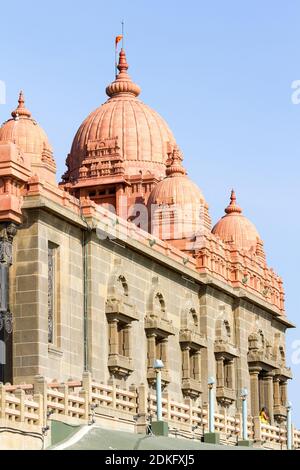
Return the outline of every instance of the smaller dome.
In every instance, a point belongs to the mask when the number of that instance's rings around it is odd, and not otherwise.
[[[12,118],[3,123],[3,124],[0,128],[0,142],[12,142],[22,149],[25,155],[29,157],[31,168],[34,174],[38,174],[41,178],[53,183],[55,183],[55,177],[56,167],[51,148],[48,138],[45,132],[31,116],[31,112],[25,107],[25,102],[22,90],[19,95],[18,104],[17,108],[11,113]]]
[[[168,176],[158,183],[153,189],[148,200],[148,204],[164,205],[179,204],[177,205],[187,204],[191,204],[193,205],[206,203],[200,189],[187,175],[185,170],[182,165],[182,157],[177,147],[174,152],[171,159],[167,163],[166,175]]]
[[[0,141],[10,141],[21,147],[24,153],[38,155],[42,155],[44,150],[52,152],[46,133],[31,116],[31,113],[25,106],[24,96],[22,90],[19,95],[18,106],[11,114],[13,117],[5,122],[0,129]]]
[[[175,232],[178,232],[178,238],[188,238],[196,235],[205,226],[210,229],[210,219],[208,213],[208,207],[201,191],[197,185],[188,177],[185,170],[182,165],[183,157],[177,145],[169,155],[167,162],[166,177],[155,186],[151,192],[147,203],[149,214],[151,214],[152,224],[152,234],[155,229],[161,235],[161,227],[170,223],[170,235],[165,231],[165,237],[159,236],[164,239],[172,239]]]
[[[226,243],[232,243],[239,249],[247,251],[257,251],[258,247],[261,247],[262,243],[258,232],[254,224],[247,219],[242,213],[242,209],[236,204],[236,196],[234,190],[231,191],[230,203],[225,210],[226,215],[221,218],[213,228],[212,233],[217,236]]]

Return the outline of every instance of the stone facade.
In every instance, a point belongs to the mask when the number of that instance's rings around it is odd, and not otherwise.
[[[208,377],[215,377],[216,411],[233,418],[241,411],[240,390],[245,387],[249,390],[249,412],[255,419],[263,405],[269,409],[271,423],[284,421],[286,415],[287,381],[292,376],[285,359],[285,330],[292,326],[285,315],[283,281],[267,264],[262,242],[254,225],[243,216],[233,191],[225,215],[212,230],[208,206],[200,190],[187,176],[182,164],[183,157],[166,123],[152,110],[137,99],[140,89],[129,79],[125,53],[121,50],[118,77],[107,89],[109,100],[88,117],[76,135],[67,163],[68,169],[60,186],[54,182],[55,165],[46,135],[31,117],[21,93],[18,107],[0,130],[0,195],[1,339],[7,329],[10,311],[13,319],[12,333],[2,341],[10,360],[1,366],[1,381],[17,384],[33,383],[36,376],[61,383],[70,380],[78,380],[88,371],[97,383],[124,390],[141,387],[145,396],[151,396],[156,379],[153,363],[156,358],[163,361],[162,381],[165,395],[175,402],[206,409],[208,400]],[[194,211],[188,215],[188,231],[178,237],[178,225],[184,223],[187,208]],[[163,237],[165,208],[171,224],[169,236]],[[154,217],[147,212],[152,204],[159,205]],[[145,220],[135,214],[146,210]],[[117,133],[122,134],[122,143],[118,144]]]
[[[241,289],[236,290],[198,274],[185,266],[170,262],[167,256],[149,247],[146,253],[130,239],[99,239],[96,231],[62,216],[58,204],[56,215],[52,204],[51,213],[45,207],[27,209],[25,220],[14,239],[14,261],[10,271],[11,283],[10,301],[14,317],[13,343],[14,347],[14,383],[31,382],[36,374],[61,381],[80,378],[85,367],[98,382],[108,383],[112,380],[124,388],[142,383],[154,384],[153,359],[160,355],[165,363],[163,378],[166,388],[175,400],[183,401],[189,396],[199,404],[207,403],[207,377],[216,376],[216,395],[219,409],[227,408],[234,415],[240,408],[239,391],[243,387],[250,389],[250,411],[257,415],[259,405],[267,404],[274,411],[273,387],[283,387],[291,373],[286,370],[283,354],[285,349],[284,333],[288,323],[258,298],[254,301]],[[48,342],[48,244],[56,247],[55,275],[54,342]],[[262,392],[254,383],[257,371],[269,392]],[[276,407],[285,404],[277,398]],[[97,220],[89,221],[90,226],[97,225]],[[86,323],[84,316],[84,305],[86,305]]]

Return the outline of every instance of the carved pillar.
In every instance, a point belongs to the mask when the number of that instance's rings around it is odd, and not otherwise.
[[[260,410],[263,406],[266,406],[266,383],[260,375],[258,380],[259,386],[259,406]]]
[[[275,376],[273,380],[273,390],[274,408],[275,408],[281,405],[280,396],[280,380],[278,376]]]
[[[153,367],[153,363],[156,358],[156,334],[154,333],[152,333],[147,336],[148,348],[148,367]]]
[[[224,358],[221,356],[217,358],[216,363],[216,367],[217,383],[217,387],[224,387]]]
[[[166,370],[168,367],[168,356],[167,352],[168,342],[168,338],[163,338],[161,341],[161,359],[163,362]]]
[[[287,381],[282,381],[284,382],[280,382],[280,392],[281,404],[284,406],[286,406],[287,400]]]
[[[123,336],[124,346],[124,355],[127,357],[131,357],[131,349],[132,351],[131,342],[131,326],[132,326],[129,322],[124,328]]]
[[[191,375],[190,358],[190,347],[186,346],[182,351],[182,375],[183,379],[189,379]]]
[[[261,370],[260,368],[251,368],[249,369],[250,377],[251,400],[251,412],[252,416],[258,416],[259,414],[259,409],[260,405],[259,400],[259,381],[258,377]]]
[[[113,320],[109,320],[109,354],[111,355],[115,355],[119,354],[119,350],[118,331],[118,320],[116,319],[111,319]]]
[[[235,377],[234,370],[234,360],[232,359],[230,360],[228,360],[226,364],[226,377],[227,381],[226,386],[231,389],[233,389],[235,388],[234,377]]]
[[[201,353],[199,349],[197,352],[196,350],[192,357],[193,361],[193,367],[194,375],[194,379],[200,382],[201,382]]]
[[[9,308],[9,268],[12,263],[12,245],[13,239],[17,231],[16,225],[12,223],[1,223],[0,226],[0,339],[1,343],[0,354],[0,382],[12,382],[12,331],[13,327],[12,320],[12,315]]]
[[[273,375],[272,373],[268,373],[264,375],[265,391],[265,403],[267,408],[269,412],[271,423],[273,422],[274,411],[273,404]]]

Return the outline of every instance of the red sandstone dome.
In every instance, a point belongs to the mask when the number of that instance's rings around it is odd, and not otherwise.
[[[156,184],[150,194],[147,205],[152,221],[152,233],[154,233],[163,239],[180,239],[193,237],[204,228],[211,230],[210,219],[208,212],[208,206],[200,189],[187,175],[185,170],[182,165],[183,157],[177,146],[170,153],[167,161],[166,178]]]
[[[167,124],[159,114],[138,99],[140,91],[139,86],[133,83],[127,72],[128,67],[124,50],[121,49],[118,68],[119,72],[114,82],[105,89],[109,99],[89,115],[79,128],[75,136],[70,153],[67,160],[68,170],[63,178],[66,182],[78,180],[79,171],[82,166],[82,162],[88,158],[88,151],[91,147],[95,148],[103,142],[103,147],[109,139],[116,139],[118,150],[121,156],[126,174],[131,175],[150,172],[159,178],[165,176],[165,162],[167,158],[167,150],[168,144],[175,144],[175,139]]]
[[[22,90],[19,95],[18,104],[17,108],[11,113],[12,117],[4,123],[0,129],[0,142],[11,142],[15,144],[29,157],[30,165],[34,174],[37,174],[43,178],[55,184],[55,176],[56,166],[53,158],[52,151],[48,138],[45,132],[31,116],[31,113],[25,106],[24,96]]]
[[[226,215],[221,218],[213,228],[212,233],[214,234],[227,243],[233,243],[238,248],[247,251],[256,251],[258,244],[262,245],[261,239],[257,230],[253,223],[248,220],[242,213],[242,209],[236,204],[236,196],[233,189],[231,193],[230,204],[225,210]]]
[[[148,205],[154,204],[159,205],[167,205],[176,204],[180,205],[189,204],[195,205],[198,204],[202,205],[205,204],[205,200],[200,189],[187,175],[185,170],[182,165],[182,157],[178,148],[175,148],[171,157],[167,163],[166,177],[155,186],[150,194],[148,201]]]
[[[51,151],[51,147],[49,143],[48,138],[45,132],[31,116],[31,112],[25,108],[23,92],[20,92],[18,103],[18,107],[11,113],[12,117],[4,123],[0,129],[0,141],[10,141],[22,148],[23,152],[36,155],[41,155],[45,149]]]

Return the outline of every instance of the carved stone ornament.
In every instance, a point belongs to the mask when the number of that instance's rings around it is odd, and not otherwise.
[[[7,311],[7,312],[3,313],[5,312],[0,313],[0,332],[3,328],[4,327],[6,332],[9,334],[11,334],[13,330],[13,318],[11,312]]]
[[[11,265],[12,263],[12,242],[15,235],[17,231],[17,228],[15,224],[11,223],[7,224],[1,224],[0,227],[0,263],[5,263]]]

